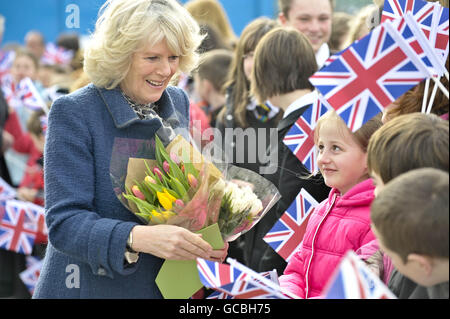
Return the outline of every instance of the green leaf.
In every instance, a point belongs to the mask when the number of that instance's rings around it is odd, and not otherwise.
[[[144,180],[145,185],[154,191],[156,195],[156,192],[163,192],[163,190],[164,186],[157,184],[149,183],[145,181]],[[158,179],[160,178],[156,177],[157,179],[155,180],[160,180]]]
[[[128,195],[124,195],[125,198],[135,203],[141,213],[146,214],[151,214],[151,211],[155,209],[157,209],[157,207],[153,205],[134,196]]]
[[[177,197],[181,199],[184,198],[187,192],[186,188],[184,186],[180,181],[175,178],[172,178],[170,181],[172,188],[172,189],[176,190],[179,195],[179,197]]]
[[[151,170],[147,163],[148,162],[144,160],[144,163],[146,167],[147,171],[146,170],[147,175],[152,177],[154,179],[158,177],[156,176],[155,175]]]
[[[156,192],[154,192],[152,188],[148,187],[146,182],[144,180],[144,182],[138,185],[139,189],[141,190],[144,195],[146,199],[149,203],[154,203],[156,198]]]
[[[196,169],[192,163],[188,161],[188,157],[183,150],[183,162],[185,170],[183,171],[187,181],[187,177],[189,173],[193,175],[194,177],[198,178],[199,174],[198,170]]]
[[[155,135],[155,156],[159,166],[160,166],[162,169],[164,160],[167,156],[167,152],[166,154],[165,148],[163,144],[157,135]]]
[[[180,199],[179,195],[173,190],[169,188],[166,189],[168,193],[175,197],[175,198]]]
[[[173,178],[175,178],[187,188],[189,187],[188,181],[186,177],[183,173],[182,171],[176,163],[169,158],[168,164],[169,162],[171,172],[173,175],[172,179]]]
[[[150,203],[154,203],[156,195],[149,189],[145,186],[145,183],[140,183],[134,179],[135,185],[137,185],[139,189],[145,197],[146,200]]]

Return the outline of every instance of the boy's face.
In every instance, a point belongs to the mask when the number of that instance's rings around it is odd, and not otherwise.
[[[418,262],[414,260],[410,260],[408,255],[408,259],[405,264],[400,255],[386,247],[383,242],[383,238],[381,234],[377,231],[376,227],[372,223],[372,230],[378,240],[380,248],[385,254],[389,256],[395,268],[402,274],[420,285],[425,286],[430,286],[430,283],[425,279],[429,277],[425,273],[423,268]]]
[[[315,53],[316,53],[323,44],[329,41],[331,35],[332,25],[332,8],[329,0],[317,0],[313,1],[307,0],[293,0],[291,4],[291,8],[286,18],[283,14],[280,14],[280,21],[285,26],[292,26],[307,36],[310,41]]]
[[[374,193],[375,197],[380,193],[384,186],[384,183],[380,176],[376,173],[372,171],[370,174],[371,177],[374,185],[375,185],[375,188]]]

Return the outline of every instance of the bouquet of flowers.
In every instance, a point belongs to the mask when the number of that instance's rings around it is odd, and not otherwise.
[[[154,140],[144,140],[117,138],[114,144],[110,170],[110,174],[115,194],[124,206],[145,224],[168,224],[183,227],[193,232],[201,233],[204,239],[215,249],[222,249],[225,241],[232,241],[253,227],[270,209],[280,199],[280,194],[274,185],[255,172],[224,163],[219,163],[202,155],[195,147],[180,135],[165,139],[166,146],[156,134]],[[155,280],[164,298],[188,298],[202,287],[195,261],[165,260]]]
[[[268,181],[259,175],[251,171],[226,164],[214,164],[210,161],[205,159],[193,146],[179,135],[165,147],[159,137],[155,136],[154,160],[134,158],[129,158],[124,191],[117,195],[124,205],[144,222],[151,225],[160,224],[166,224],[177,225],[193,231],[198,231],[217,222],[223,239],[227,241],[232,241],[248,230],[261,219],[279,198],[279,194],[276,188]]]

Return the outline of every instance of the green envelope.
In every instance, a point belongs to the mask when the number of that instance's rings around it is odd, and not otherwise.
[[[188,299],[201,288],[203,287],[198,274],[197,264],[195,260],[182,261],[178,260],[166,260],[163,264],[155,280],[158,287],[161,293],[165,299]],[[213,249],[221,249],[225,246],[217,223],[216,223],[197,232],[197,233],[202,234],[202,238],[210,244]]]

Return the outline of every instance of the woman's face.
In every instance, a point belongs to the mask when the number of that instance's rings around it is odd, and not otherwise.
[[[33,80],[35,80],[36,75],[37,71],[34,63],[32,59],[29,57],[25,55],[21,55],[16,58],[11,68],[11,74],[13,78],[15,83],[18,83],[25,78],[29,77]]]
[[[125,94],[129,96],[134,102],[141,104],[146,104],[158,101],[175,73],[177,72],[179,65],[179,56],[176,56],[169,48],[165,40],[163,40],[153,46],[148,44],[133,54],[131,66],[127,75],[120,85]]]

